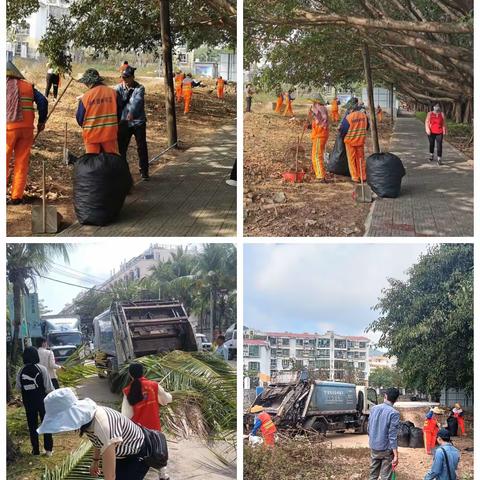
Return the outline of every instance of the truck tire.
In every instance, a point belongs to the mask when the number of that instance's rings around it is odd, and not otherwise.
[[[321,434],[325,436],[326,436],[328,430],[328,426],[324,420],[323,419],[319,419],[314,423],[313,428]]]

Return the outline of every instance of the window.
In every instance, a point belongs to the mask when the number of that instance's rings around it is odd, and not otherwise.
[[[319,349],[321,350],[317,350],[317,356],[320,357],[325,358],[329,358],[330,356],[330,350],[326,349]]]
[[[359,348],[364,349],[366,348],[366,342],[359,342]]]
[[[269,340],[270,345],[275,345],[277,344],[277,340],[276,337],[270,337]]]
[[[315,362],[313,360],[309,360],[308,362],[308,366],[311,370],[312,369],[315,367]]]
[[[296,339],[296,345],[298,346],[302,346],[303,344],[303,340],[301,339]]]
[[[270,368],[272,369],[276,369],[277,367],[277,360],[275,359],[271,359],[270,364]]]
[[[315,339],[309,339],[307,342],[308,346],[310,347],[314,347],[315,345]]]
[[[345,351],[339,350],[335,350],[334,355],[335,358],[343,358],[341,359],[347,358],[347,355]]]
[[[317,343],[318,347],[326,348],[330,348],[330,339],[318,339]]]
[[[291,363],[289,359],[283,359],[282,362],[282,368],[285,369],[289,369],[291,365]]]
[[[315,360],[315,367],[319,369],[329,369],[330,367],[330,361],[328,360]]]
[[[346,348],[346,340],[335,340],[334,343],[335,348],[339,348],[344,349]]]
[[[271,351],[271,357],[276,357],[277,355],[277,350],[276,348],[272,348]]]
[[[249,370],[253,372],[259,372],[260,370],[260,363],[258,362],[249,362]]]
[[[355,346],[353,341],[347,340],[347,348],[353,348]]]
[[[249,356],[252,357],[260,357],[260,347],[257,345],[249,345]]]
[[[288,338],[283,338],[282,341],[282,345],[285,346],[289,346],[290,342]]]
[[[365,369],[365,362],[359,362],[358,364],[358,368],[363,369]]]
[[[246,345],[244,344],[243,348],[243,352],[244,356],[249,356],[249,352],[248,345]]]
[[[181,53],[179,54],[178,55],[178,59],[179,63],[187,63],[187,55],[185,53]]]
[[[303,368],[304,365],[303,360],[295,360],[295,366],[298,368]]]

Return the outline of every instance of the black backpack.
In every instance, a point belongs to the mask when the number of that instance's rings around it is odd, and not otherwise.
[[[143,453],[143,462],[151,468],[162,468],[166,466],[168,461],[168,450],[166,438],[162,432],[145,428],[145,427],[140,426],[145,436],[145,449]]]

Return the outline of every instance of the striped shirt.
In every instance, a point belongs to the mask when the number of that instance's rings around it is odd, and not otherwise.
[[[121,458],[139,453],[143,445],[145,438],[144,434],[140,427],[119,412],[110,408],[98,406],[96,410],[93,422],[88,428],[85,433],[94,446],[99,449],[102,455],[110,445],[116,444],[116,454],[117,458]]]

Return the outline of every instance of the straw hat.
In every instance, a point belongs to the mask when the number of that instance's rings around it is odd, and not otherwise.
[[[92,421],[94,417],[97,405],[94,401],[88,398],[79,400],[71,388],[60,388],[49,393],[44,399],[45,411],[46,413],[42,423],[37,430],[38,434],[51,433],[57,433],[76,430]]]
[[[434,414],[440,415],[444,414],[444,411],[443,410],[436,406],[432,409],[432,410]]]
[[[13,63],[11,60],[7,61],[6,70],[6,76],[12,78],[20,79],[24,79],[25,78],[23,75]]]
[[[264,409],[263,407],[259,405],[256,405],[252,407],[250,411],[252,413],[258,413],[264,411]]]

